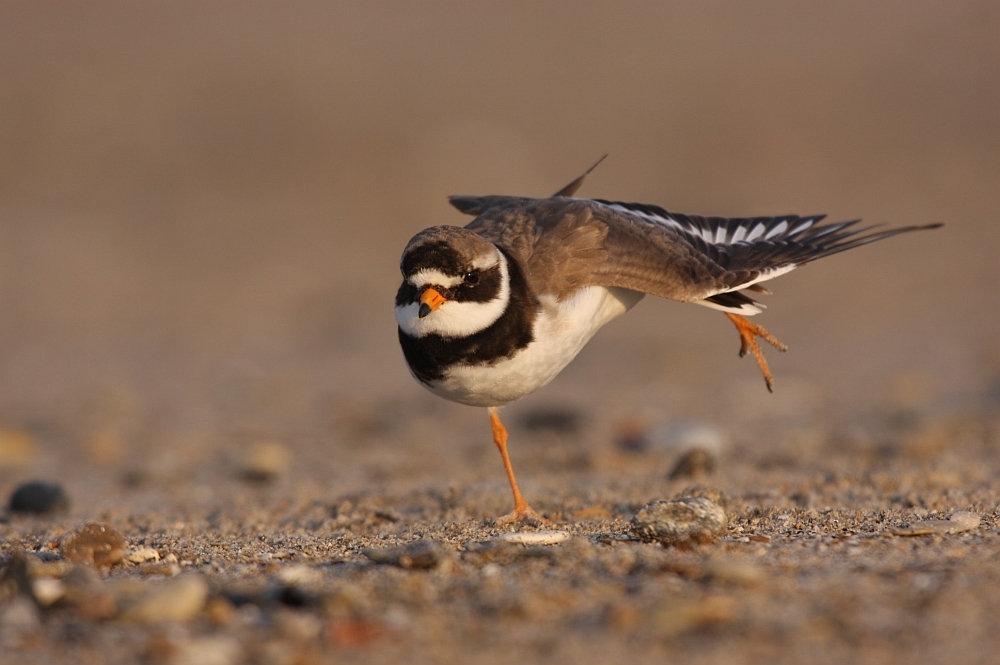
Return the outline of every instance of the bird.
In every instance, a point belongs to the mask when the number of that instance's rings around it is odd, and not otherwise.
[[[601,327],[632,308],[646,295],[702,305],[725,313],[740,335],[740,357],[752,353],[771,392],[774,380],[757,338],[784,352],[787,347],[766,329],[747,320],[765,307],[748,294],[770,294],[761,284],[815,260],[900,234],[941,227],[940,223],[876,229],[880,225],[858,228],[859,220],[822,223],[826,215],[730,218],[673,213],[654,205],[575,197],[585,178],[606,156],[547,199],[500,195],[448,197],[455,209],[474,218],[467,226],[437,225],[418,232],[406,245],[399,262],[403,281],[396,294],[394,309],[403,356],[413,378],[436,395],[461,404],[488,408],[494,442],[500,453],[514,500],[514,511],[495,520],[497,525],[551,523],[531,508],[520,491],[508,453],[508,434],[497,409],[542,388],[558,375]]]

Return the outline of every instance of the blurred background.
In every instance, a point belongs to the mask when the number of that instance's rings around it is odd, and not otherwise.
[[[711,310],[650,299],[600,333],[573,365],[548,388],[510,408],[512,414],[558,406],[583,415],[591,447],[603,445],[623,423],[702,419],[737,433],[737,442],[761,447],[802,426],[854,426],[878,408],[950,413],[1000,401],[997,293],[1000,238],[1000,5],[994,2],[561,2],[0,3],[0,431],[0,479],[6,487],[30,475],[59,476],[100,507],[114,502],[91,488],[120,481],[122,468],[187,483],[208,482],[253,442],[277,441],[293,458],[295,480],[331,494],[391,481],[433,485],[489,479],[503,501],[504,481],[488,439],[485,413],[433,398],[410,379],[398,349],[392,309],[400,252],[411,235],[428,225],[468,221],[446,204],[448,194],[549,195],[608,152],[579,195],[651,203],[679,212],[736,216],[799,213],[898,225],[946,222],[943,230],[900,237],[818,262],[776,281],[761,322],[791,347],[787,355],[768,350],[777,390],[769,396],[751,359],[737,360],[738,338],[730,323]],[[528,445],[514,444],[514,456],[531,459]]]

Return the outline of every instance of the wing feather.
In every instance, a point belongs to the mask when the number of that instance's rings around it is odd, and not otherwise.
[[[899,234],[941,225],[910,226],[874,231],[875,227],[856,228],[859,220],[821,224],[826,215],[740,218],[707,217],[672,213],[654,205],[563,197],[541,199],[501,196],[452,197],[452,201],[461,211],[478,216],[467,226],[508,252],[521,265],[535,294],[552,293],[561,299],[581,286],[594,285],[620,287],[675,300],[698,303],[728,311],[746,314],[758,313],[763,306],[737,291],[745,289],[768,292],[758,285],[814,260]]]

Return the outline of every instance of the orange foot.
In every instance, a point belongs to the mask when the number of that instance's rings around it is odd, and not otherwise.
[[[756,360],[765,380],[767,388],[772,393],[773,378],[764,355],[755,338],[760,337],[779,350],[783,352],[787,350],[787,346],[782,343],[768,331],[762,327],[752,323],[745,317],[727,312],[726,316],[734,323],[741,337],[741,348],[739,354],[743,358],[749,349]]]
[[[514,511],[505,515],[495,519],[495,526],[506,526],[516,524],[523,524],[531,526],[551,526],[555,524],[551,521],[543,517],[536,512],[525,502],[522,506],[516,507]]]

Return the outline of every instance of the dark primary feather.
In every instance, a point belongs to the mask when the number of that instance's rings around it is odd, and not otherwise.
[[[552,197],[569,197],[573,196],[583,183],[587,175],[588,175],[609,155],[605,153],[589,168],[580,176],[553,194]]]

